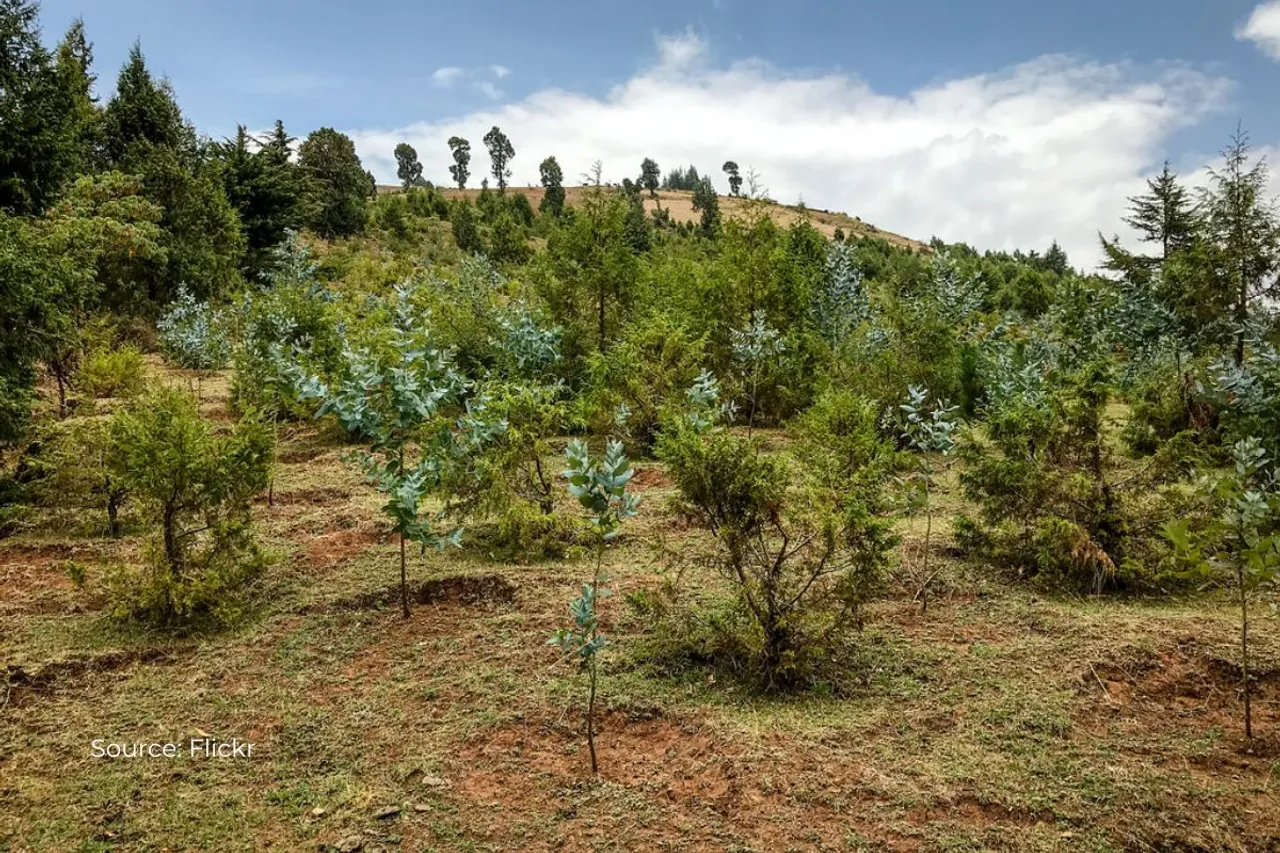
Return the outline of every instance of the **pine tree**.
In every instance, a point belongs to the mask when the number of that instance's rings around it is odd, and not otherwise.
[[[469,176],[470,144],[468,140],[454,135],[447,141],[455,164],[448,169],[459,190],[464,190]]]
[[[88,92],[41,44],[36,5],[25,0],[0,0],[0,209],[20,214],[35,214],[44,210],[81,164],[81,133],[83,100]]]
[[[395,148],[394,155],[398,165],[397,174],[402,183],[402,187],[407,190],[412,187],[421,185],[423,169],[415,149],[407,143],[401,142]]]
[[[718,202],[718,196],[709,178],[703,177],[694,186],[692,202],[693,210],[701,212],[700,225],[703,233],[710,235],[718,228],[720,217]]]
[[[1226,284],[1232,296],[1232,318],[1235,328],[1234,360],[1237,365],[1243,364],[1245,340],[1252,302],[1261,297],[1276,297],[1275,273],[1280,265],[1280,232],[1271,200],[1264,196],[1271,176],[1265,158],[1253,159],[1247,133],[1238,128],[1223,153],[1225,163],[1221,169],[1210,171],[1211,182],[1203,197],[1209,233],[1222,251],[1229,277]]]
[[[272,135],[262,140],[254,139],[243,126],[238,128],[236,138],[212,147],[213,156],[220,162],[223,187],[242,224],[246,242],[242,271],[247,280],[257,280],[271,268],[275,259],[275,248],[285,239],[287,232],[299,230],[303,222],[304,187],[299,167],[289,159],[290,139],[278,120]]]
[[[491,171],[497,183],[499,192],[504,194],[507,184],[507,180],[512,174],[509,164],[515,155],[515,151],[508,137],[495,124],[483,139],[491,159]]]
[[[563,212],[565,201],[565,191],[563,187],[563,171],[554,156],[550,156],[543,160],[539,167],[540,171],[541,184],[545,188],[543,197],[539,205],[540,212],[547,213],[557,217]]]
[[[1186,188],[1180,184],[1168,161],[1165,161],[1162,174],[1148,181],[1148,194],[1129,198],[1129,214],[1122,220],[1141,234],[1143,241],[1160,245],[1161,255],[1150,261],[1162,265],[1174,251],[1187,245],[1193,239],[1196,229],[1196,212]]]

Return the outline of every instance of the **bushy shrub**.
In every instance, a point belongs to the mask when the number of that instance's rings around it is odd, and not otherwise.
[[[684,406],[686,392],[698,377],[705,341],[660,314],[629,326],[625,337],[606,351],[591,356],[588,361],[588,386],[582,398],[586,419],[594,432],[607,433],[617,429],[627,435],[637,448],[648,452],[653,446],[665,413]]]
[[[124,346],[116,349],[100,348],[90,349],[81,361],[75,382],[76,386],[85,393],[98,398],[131,397],[141,393],[145,379],[145,369],[141,352],[133,346]]]
[[[662,433],[657,450],[679,488],[687,513],[712,534],[716,546],[712,562],[732,591],[732,609],[727,613],[713,604],[710,609],[721,616],[705,623],[717,633],[708,647],[727,658],[726,663],[749,673],[759,686],[768,690],[801,686],[815,677],[853,627],[861,627],[863,606],[880,586],[891,538],[888,522],[877,514],[879,482],[837,490],[814,485],[813,478],[803,485],[793,484],[792,469],[782,458],[763,455],[755,443],[722,430],[698,431],[687,427]]]
[[[103,513],[105,531],[113,537],[121,533],[120,513],[128,492],[113,463],[114,445],[111,439],[110,418],[82,418],[52,423],[31,446],[37,451],[24,457],[25,475],[31,496],[37,504],[56,510],[91,510]]]
[[[1176,514],[1186,500],[1172,484],[1195,458],[1186,441],[1168,441],[1157,455],[1138,464],[1117,457],[1113,450],[1114,433],[1105,419],[1111,391],[1105,366],[1095,363],[1075,373],[1054,379],[1042,404],[1019,402],[991,410],[984,437],[974,430],[962,451],[969,466],[960,477],[965,496],[979,505],[979,518],[958,524],[959,541],[991,560],[1011,566],[1048,586],[1097,593],[1109,588],[1142,587],[1159,582],[1159,564],[1165,550],[1159,535],[1163,522]]]
[[[194,398],[178,389],[155,389],[115,415],[110,426],[112,476],[131,494],[143,518],[156,531],[144,551],[144,566],[116,566],[107,579],[115,613],[160,626],[176,626],[207,616],[223,623],[239,614],[246,587],[261,571],[266,561],[252,530],[251,500],[267,486],[274,434],[267,424],[251,416],[242,420],[227,434],[216,434],[211,425],[200,417]]]

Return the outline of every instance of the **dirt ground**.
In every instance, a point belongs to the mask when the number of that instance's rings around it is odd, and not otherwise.
[[[705,668],[657,672],[641,654],[648,626],[628,603],[629,594],[663,582],[670,552],[697,546],[670,506],[671,485],[657,464],[645,463],[636,481],[645,498],[640,517],[606,558],[615,593],[605,603],[605,630],[613,642],[603,661],[599,778],[591,777],[583,734],[581,678],[546,643],[589,568],[584,558],[514,564],[495,561],[477,540],[460,552],[413,558],[414,616],[402,620],[395,595],[397,549],[378,513],[379,499],[313,424],[288,430],[272,501],[255,505],[261,533],[277,555],[244,622],[229,631],[176,638],[118,626],[106,617],[95,582],[108,563],[136,555],[140,533],[115,543],[38,521],[0,547],[0,851],[464,850],[1263,851],[1280,849],[1280,785],[1273,785],[1280,742],[1280,639],[1267,612],[1256,623],[1256,741],[1243,739],[1235,629],[1229,603],[1212,598],[1149,601],[1046,598],[1005,583],[981,568],[953,563],[927,617],[899,590],[874,607],[861,637],[859,688],[768,700]],[[91,742],[187,742],[205,737],[254,743],[252,758],[94,758]],[[210,413],[226,406],[225,376],[201,386]],[[68,579],[69,559],[87,569],[83,590]],[[915,518],[902,523],[908,548],[919,538]]]

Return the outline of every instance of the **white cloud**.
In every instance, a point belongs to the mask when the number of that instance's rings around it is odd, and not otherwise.
[[[511,70],[505,66],[498,64],[490,65],[490,72],[499,80],[503,79],[511,73]]]
[[[458,82],[466,76],[466,71],[460,67],[452,66],[437,68],[432,75],[432,80],[434,85],[441,88],[449,88]]]
[[[881,227],[921,239],[963,240],[982,248],[1045,248],[1056,237],[1080,266],[1097,262],[1096,231],[1127,233],[1120,221],[1127,196],[1142,191],[1144,176],[1159,169],[1170,133],[1206,118],[1231,90],[1231,82],[1179,65],[1098,64],[1054,55],[995,72],[940,82],[903,95],[881,94],[853,75],[786,73],[756,59],[721,68],[706,66],[707,44],[690,31],[657,41],[659,61],[599,98],[557,89],[539,90],[517,102],[480,109],[457,119],[351,133],[366,164],[383,181],[395,180],[394,145],[405,139],[419,149],[428,179],[447,183],[449,156],[445,140],[456,134],[477,141],[492,124],[501,126],[516,147],[513,184],[536,184],[540,159],[554,153],[570,177],[580,175],[597,159],[603,160],[607,181],[634,175],[642,158],[652,156],[666,169],[691,162],[724,183],[718,167],[727,158],[758,171],[773,197],[792,204],[801,194],[810,206],[845,211]],[[474,173],[486,170],[480,152]]]
[[[1249,19],[1235,30],[1235,37],[1239,40],[1252,42],[1265,54],[1271,58],[1280,61],[1280,0],[1271,0],[1256,6]]]
[[[498,100],[501,96],[501,92],[492,82],[485,80],[479,80],[473,84],[477,90],[492,100]]]

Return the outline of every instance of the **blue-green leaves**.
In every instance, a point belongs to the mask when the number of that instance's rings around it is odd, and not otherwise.
[[[565,448],[568,467],[564,473],[569,482],[568,490],[591,515],[592,524],[605,542],[613,540],[622,521],[635,516],[638,512],[639,498],[633,494],[627,493],[626,488],[634,473],[619,441],[610,439],[603,456],[599,462],[592,461],[585,443],[575,439]]]
[[[904,436],[917,451],[924,453],[938,453],[945,456],[950,455],[956,447],[955,431],[960,423],[955,416],[958,406],[948,406],[945,400],[939,400],[930,408],[928,390],[921,386],[911,385],[908,390],[907,401],[899,406],[905,418]]]
[[[157,325],[162,348],[166,356],[179,367],[196,370],[216,370],[225,366],[231,354],[231,342],[223,315],[208,303],[197,301],[184,285],[180,285],[175,299],[160,319]]]

